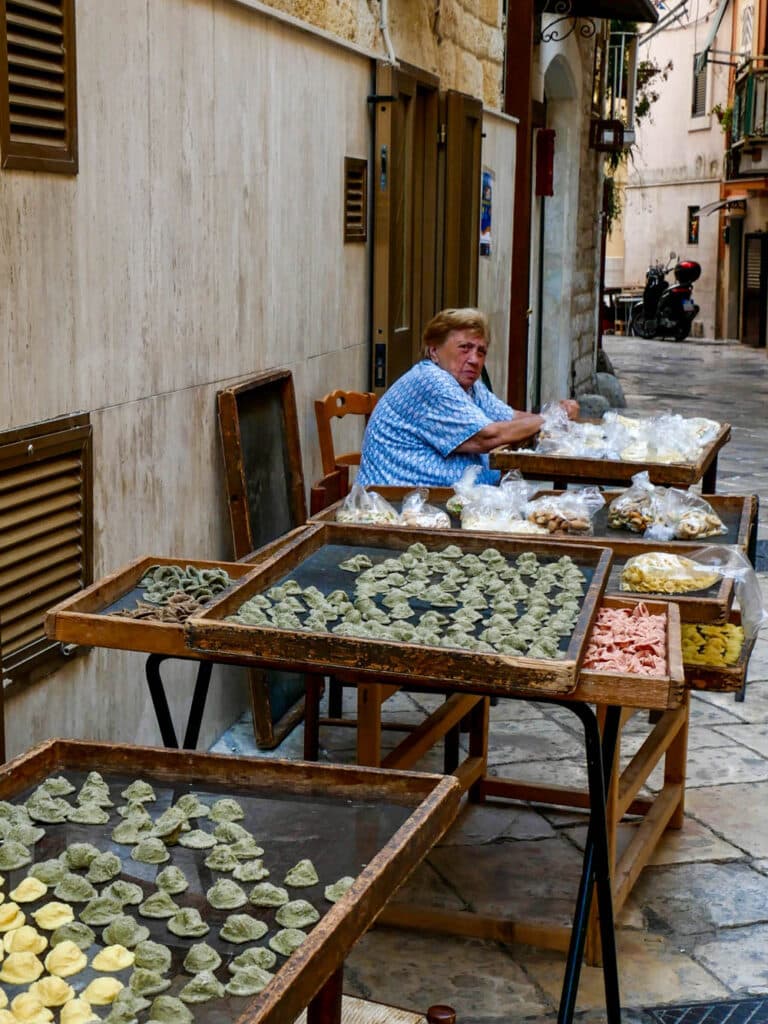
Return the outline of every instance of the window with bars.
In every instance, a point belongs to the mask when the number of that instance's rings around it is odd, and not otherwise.
[[[89,584],[92,578],[92,490],[91,427],[88,414],[79,414],[0,433],[0,670],[4,682],[37,676],[54,667],[63,657],[60,643],[45,637],[44,614],[55,604]]]
[[[693,75],[692,104],[691,117],[698,117],[706,115],[706,89],[707,63],[703,61],[703,66],[697,69],[697,61],[700,54],[696,53],[693,59]]]
[[[366,159],[346,157],[344,163],[344,242],[356,241],[365,242],[367,238],[367,163]]]
[[[74,0],[0,0],[4,31],[0,33],[0,150],[2,167],[76,174],[78,169]]]

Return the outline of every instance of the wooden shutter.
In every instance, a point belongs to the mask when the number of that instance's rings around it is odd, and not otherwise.
[[[76,79],[74,0],[1,0],[4,19],[4,31],[0,39],[0,145],[3,167],[73,173],[78,170],[77,157]]]
[[[706,62],[697,72],[696,63],[699,54],[694,54],[693,77],[692,110],[692,117],[702,116],[706,114],[706,89],[707,67]]]
[[[379,394],[412,366],[419,353],[423,327],[436,311],[436,255],[438,192],[437,179],[438,116],[438,80],[431,74],[401,65],[398,69],[382,63],[377,68],[375,107],[375,127],[374,204],[373,371],[372,390]]]
[[[753,347],[766,347],[766,309],[768,305],[768,234],[760,232],[745,234],[742,306],[742,342]]]
[[[366,159],[346,157],[344,164],[344,242],[350,242],[359,241],[364,243],[367,239],[367,164]]]
[[[445,170],[442,273],[442,290],[439,305],[444,308],[476,306],[478,294],[478,272],[480,225],[482,121],[482,103],[478,100],[454,91],[448,91],[443,98],[445,134],[444,165]]]
[[[91,429],[87,416],[73,416],[0,435],[0,667],[4,678],[29,675],[45,661],[61,655],[60,644],[45,638],[43,622],[47,609],[91,582]]]

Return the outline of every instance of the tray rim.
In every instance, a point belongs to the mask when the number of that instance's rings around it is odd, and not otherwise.
[[[719,692],[738,692],[744,685],[749,667],[749,662],[757,640],[756,636],[744,640],[737,664],[730,666],[709,666],[696,663],[684,662],[685,682],[687,687],[693,690]],[[741,624],[741,613],[739,609],[732,608],[726,621],[739,625]]]
[[[53,640],[88,647],[95,646],[181,657],[190,657],[184,642],[183,623],[161,622],[106,614],[96,609],[95,604],[104,593],[114,595],[103,601],[101,607],[106,607],[119,597],[133,589],[146,570],[153,565],[191,565],[197,568],[221,568],[227,571],[236,581],[254,571],[257,562],[244,563],[231,561],[144,555],[134,559],[53,606],[46,613],[44,623],[46,636]]]
[[[279,551],[198,615],[189,617],[184,627],[189,649],[216,658],[220,648],[226,656],[255,664],[280,668],[290,666],[307,672],[330,669],[367,673],[379,680],[395,677],[476,693],[502,694],[509,692],[567,693],[575,689],[585,642],[606,584],[612,558],[611,549],[567,543],[540,542],[532,545],[529,539],[498,537],[496,544],[518,552],[534,548],[558,555],[576,552],[595,570],[565,660],[516,658],[392,641],[383,641],[229,623],[216,617],[225,605],[243,600],[292,570],[297,563],[287,563],[298,547],[308,556],[325,544],[342,543],[345,536],[352,536],[351,546],[378,546],[372,541],[391,538],[395,544],[383,546],[401,550],[419,540],[432,549],[454,543],[468,545],[470,550],[486,545],[486,536],[465,531],[367,530],[348,524],[322,523],[311,526],[306,536]],[[414,673],[414,667],[396,668],[408,650],[442,663],[450,660],[452,672]],[[325,659],[311,656],[312,643],[327,648]],[[259,651],[248,649],[257,637],[264,641]],[[524,675],[529,685],[523,685],[519,677]]]

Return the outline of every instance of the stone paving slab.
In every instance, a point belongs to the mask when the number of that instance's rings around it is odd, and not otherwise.
[[[730,990],[690,956],[678,951],[674,943],[661,936],[620,929],[617,933],[617,944],[620,973],[620,992],[623,1005],[634,1007],[650,1006],[681,1001],[681,993],[690,1001],[727,998]],[[526,972],[554,1004],[557,1000],[562,982],[563,960],[556,954],[526,949],[520,958]],[[602,969],[585,965],[582,969],[576,1009],[604,1011],[605,1001]]]
[[[686,794],[686,812],[702,822],[726,841],[755,858],[768,858],[768,815],[763,811],[768,804],[768,783],[762,782],[748,785],[717,786],[695,790]]]
[[[466,804],[455,822],[440,842],[440,847],[465,846],[475,846],[498,842],[504,839],[529,840],[551,838],[556,834],[554,829],[544,816],[531,808],[517,804],[489,801],[483,804]]]
[[[507,1024],[542,1015],[550,1018],[558,1002],[553,1003],[543,994],[518,963],[512,951],[497,943],[443,936],[438,939],[427,933],[412,933],[385,928],[378,928],[366,934],[356,945],[345,963],[345,991],[349,994],[408,1006],[423,1007],[439,1002],[453,1005],[462,1024]]]
[[[742,862],[682,864],[661,868],[648,868],[641,876],[633,893],[635,902],[641,904],[651,927],[654,931],[673,936],[712,933],[717,929],[729,928],[768,921],[768,878]]]
[[[768,992],[768,960],[765,955],[768,948],[768,925],[760,925],[749,928],[740,928],[722,931],[714,940],[696,944],[693,951],[695,958],[726,986],[733,991],[755,994]]]
[[[517,720],[498,722],[494,716],[489,729],[489,746],[488,761],[489,765],[505,764],[521,762],[540,762],[548,760],[562,760],[568,758],[577,758],[584,750],[584,742],[557,723],[542,719]]]

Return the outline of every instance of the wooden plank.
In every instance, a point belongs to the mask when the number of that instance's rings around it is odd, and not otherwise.
[[[679,730],[685,726],[688,713],[687,704],[678,708],[666,711],[622,773],[617,803],[618,813],[622,816],[627,813],[627,809],[649,777],[654,768],[674,740]]]
[[[412,768],[435,744],[439,740],[443,738],[448,730],[459,723],[476,705],[486,699],[478,696],[454,694],[424,721],[381,762],[381,768]]]
[[[268,626],[248,626],[226,621],[249,598],[264,591],[284,576],[297,574],[303,562],[326,545],[375,548],[399,553],[417,540],[433,551],[455,543],[465,552],[481,553],[489,543],[485,537],[453,531],[396,531],[380,528],[370,529],[323,522],[289,548],[265,560],[257,570],[198,616],[189,619],[185,627],[189,648],[213,657],[234,657],[252,663],[311,671],[319,665],[328,670],[350,670],[371,673],[386,683],[398,678],[441,683],[450,678],[454,689],[478,693],[534,692],[560,694],[573,690],[587,635],[592,626],[611,558],[607,549],[498,537],[493,544],[508,559],[528,550],[545,559],[555,559],[567,554],[579,565],[590,569],[592,576],[564,660],[515,657],[313,632],[283,630]]]
[[[616,867],[614,878],[614,912],[618,913],[625,902],[633,886],[655,849],[682,796],[683,785],[670,785],[664,787],[653,802],[643,821],[639,825],[630,843],[621,856]]]

